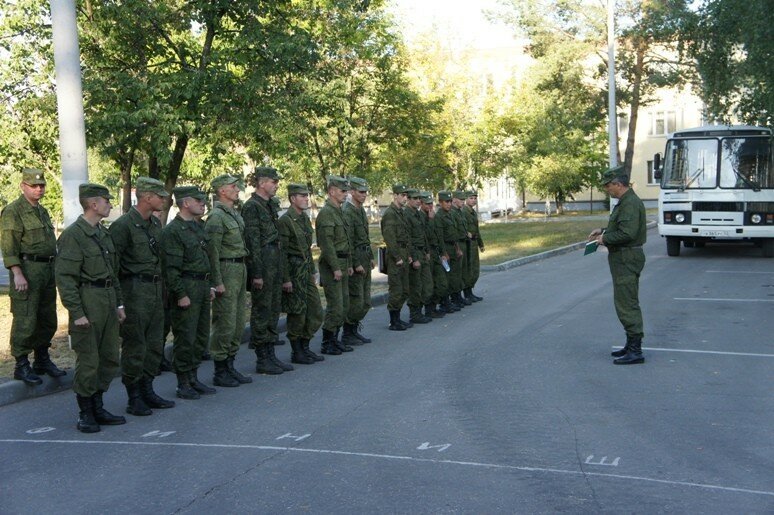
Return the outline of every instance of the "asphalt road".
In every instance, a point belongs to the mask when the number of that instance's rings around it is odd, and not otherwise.
[[[0,407],[0,513],[422,513],[433,512],[494,513],[772,513],[774,509],[774,347],[774,262],[752,247],[711,247],[685,250],[680,258],[667,258],[663,241],[651,230],[641,294],[646,322],[646,365],[614,367],[608,352],[624,339],[612,309],[611,286],[604,251],[583,258],[581,251],[482,277],[479,292],[486,300],[442,320],[401,333],[388,332],[385,307],[373,310],[364,329],[376,341],[344,355],[276,377],[257,376],[254,383],[195,401],[179,401],[176,407],[86,436],[75,430],[76,406],[71,391]],[[126,395],[117,380],[106,396],[106,407],[122,413]],[[174,376],[165,373],[156,383],[159,393],[174,396]],[[245,372],[253,365],[248,349],[241,349],[238,365]],[[287,345],[277,348],[283,357],[289,352]]]

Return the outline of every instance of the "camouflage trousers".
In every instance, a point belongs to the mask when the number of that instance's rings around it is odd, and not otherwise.
[[[125,384],[133,384],[145,377],[153,378],[158,373],[163,353],[163,327],[164,323],[163,314],[161,283],[144,282],[136,278],[128,278],[121,281],[121,285],[126,313],[126,319],[120,328],[121,340],[121,358],[122,380]]]
[[[48,348],[57,328],[56,301],[56,288],[54,276],[54,264],[29,261],[23,261],[21,265],[23,273],[28,283],[28,289],[22,292],[15,291],[14,276],[10,273],[10,284],[9,295],[11,303],[11,311],[13,318],[10,337],[11,352],[14,357],[27,356],[37,348]]]

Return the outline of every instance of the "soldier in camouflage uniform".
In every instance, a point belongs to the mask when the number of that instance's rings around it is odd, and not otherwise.
[[[119,368],[119,325],[125,321],[126,315],[122,300],[122,294],[117,275],[118,259],[115,246],[107,231],[101,226],[100,221],[110,214],[112,197],[104,186],[88,183],[79,186],[79,198],[84,214],[63,231],[57,243],[58,259],[55,275],[62,303],[69,313],[68,329],[72,348],[77,356],[73,381],[73,386],[80,412],[77,427],[81,432],[91,433],[100,431],[100,425],[120,425],[126,422],[124,417],[112,414],[103,408],[103,394],[109,387]]]
[[[623,348],[611,353],[615,358],[614,364],[624,365],[645,363],[641,346],[644,333],[642,314],[639,302],[639,279],[645,263],[645,257],[643,249],[647,233],[645,208],[641,200],[629,186],[629,180],[622,165],[603,173],[602,182],[606,191],[612,197],[620,200],[612,211],[607,228],[593,230],[588,239],[608,248],[608,261],[613,281],[614,295],[614,303],[617,315],[626,332],[626,343]]]
[[[419,190],[413,189],[407,189],[408,200],[404,210],[405,219],[407,223],[411,240],[411,266],[409,270],[409,293],[407,303],[409,307],[409,322],[423,324],[431,322],[432,318],[423,314],[423,300],[427,295],[427,291],[432,288],[432,283],[423,282],[423,268],[429,269],[429,246],[420,210],[421,200],[421,194]]]
[[[363,206],[368,194],[368,184],[364,179],[350,176],[349,181],[351,186],[350,197],[342,209],[350,231],[353,250],[353,265],[354,273],[349,279],[349,311],[347,315],[347,321],[344,325],[342,340],[345,344],[358,345],[371,342],[371,339],[364,336],[360,333],[361,322],[371,308],[371,271],[376,266],[370,241],[368,217]]]
[[[241,341],[245,321],[247,272],[245,262],[248,253],[244,238],[245,224],[241,215],[233,207],[240,194],[239,178],[224,173],[211,181],[211,187],[217,198],[205,224],[205,231],[209,238],[208,249],[216,298],[213,302],[210,347],[215,369],[213,380],[213,385],[227,387],[236,387],[253,380],[238,372],[233,366]]]
[[[214,288],[211,282],[211,269],[208,252],[208,240],[203,224],[196,218],[204,214],[206,194],[194,186],[182,186],[173,189],[175,201],[179,211],[175,218],[162,229],[161,252],[165,283],[169,298],[171,322],[174,336],[172,365],[178,380],[176,395],[184,399],[199,399],[201,394],[215,394],[216,390],[200,382],[197,373],[208,340],[210,328],[211,303],[215,296]]]
[[[293,370],[293,366],[282,362],[275,355],[274,346],[278,336],[277,328],[280,309],[282,287],[280,269],[283,259],[279,236],[277,203],[271,202],[276,193],[280,177],[276,169],[269,167],[257,167],[249,178],[256,190],[245,203],[241,213],[245,223],[245,241],[250,254],[248,270],[252,303],[250,320],[251,334],[251,341],[257,357],[255,372],[274,375]]]
[[[425,316],[432,318],[441,318],[445,316],[443,312],[437,309],[437,303],[434,299],[435,291],[435,264],[437,263],[441,268],[441,272],[445,273],[442,267],[441,259],[443,254],[437,232],[433,222],[435,215],[433,208],[433,201],[432,194],[428,192],[421,192],[421,201],[420,212],[423,229],[425,233],[428,246],[428,252],[427,261],[422,268],[422,283],[423,287],[422,298],[422,303],[425,309]],[[445,284],[445,276],[443,280]]]
[[[331,175],[328,179],[328,197],[323,207],[319,212],[315,222],[317,241],[320,252],[319,263],[320,281],[325,293],[326,307],[323,325],[322,353],[334,355],[354,350],[351,346],[338,341],[338,333],[344,323],[349,307],[349,277],[353,274],[352,261],[352,250],[345,219],[342,213],[342,206],[350,186],[345,178]]]
[[[449,270],[445,270],[445,276],[447,288],[443,294],[441,290],[436,290],[436,300],[440,299],[442,306],[446,312],[452,312],[459,311],[462,307],[453,294],[457,291],[461,280],[460,275],[461,262],[463,255],[461,248],[460,235],[459,227],[452,214],[452,193],[448,191],[440,191],[438,195],[439,207],[436,211],[435,221],[436,231],[442,244],[443,254]],[[436,280],[440,279],[439,274],[436,274]]]
[[[459,248],[462,254],[457,261],[452,261],[452,268],[450,274],[450,286],[452,302],[454,302],[460,307],[471,305],[472,301],[462,297],[462,290],[464,289],[467,273],[467,263],[469,259],[467,242],[468,243],[470,236],[462,210],[467,194],[461,190],[455,190],[453,193],[451,214],[456,228],[456,239]]]
[[[11,352],[15,359],[14,378],[32,386],[42,384],[42,380],[38,374],[47,374],[53,377],[65,376],[65,371],[61,370],[51,361],[48,350],[57,327],[54,263],[56,252],[56,241],[53,225],[46,209],[39,202],[45,194],[46,183],[43,171],[36,169],[26,169],[22,171],[21,196],[4,208],[0,217],[0,245],[5,267],[9,269],[10,283],[9,293],[13,318],[10,337]],[[34,364],[31,369],[28,356],[31,351],[35,356]]]
[[[165,409],[173,407],[175,402],[160,397],[153,391],[153,381],[158,374],[163,352],[163,316],[162,283],[159,244],[161,237],[161,222],[151,213],[162,208],[169,194],[160,180],[140,176],[136,182],[137,204],[111,224],[109,231],[119,258],[118,274],[126,308],[127,321],[121,326],[122,348],[121,359],[122,379],[128,394],[127,413],[139,416],[151,415],[151,408]]]
[[[407,187],[402,184],[396,184],[392,186],[393,196],[393,202],[388,206],[383,215],[380,223],[383,237],[386,247],[385,255],[386,261],[386,270],[388,277],[388,301],[387,306],[390,318],[389,330],[402,331],[412,327],[413,323],[400,320],[400,312],[409,295],[409,268],[411,264],[411,238],[404,210],[407,200]]]
[[[480,265],[479,252],[484,252],[484,244],[480,232],[478,214],[475,208],[477,204],[477,190],[472,190],[467,192],[467,197],[463,206],[462,210],[470,236],[466,243],[468,251],[468,259],[466,263],[466,271],[464,289],[465,298],[473,302],[477,302],[483,300],[483,298],[474,294],[472,291],[480,276]]]
[[[290,207],[279,219],[279,235],[284,257],[281,268],[282,280],[282,310],[287,313],[287,336],[292,349],[291,362],[301,364],[311,364],[325,359],[309,349],[309,342],[322,324],[323,313],[320,298],[315,279],[316,272],[311,250],[313,239],[313,229],[310,220],[305,211],[309,206],[309,190],[303,184],[288,184]]]

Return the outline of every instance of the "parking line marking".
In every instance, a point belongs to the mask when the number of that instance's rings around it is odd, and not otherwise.
[[[774,302],[774,299],[741,299],[719,298],[675,298],[672,300],[685,301],[706,301],[729,302]]]
[[[774,274],[774,271],[770,272],[760,271],[740,271],[726,270],[728,271],[720,270],[706,270],[705,273],[723,273],[746,274],[756,274],[769,275]]]
[[[663,484],[674,486],[684,486],[712,490],[769,496],[774,497],[774,491],[757,490],[683,481],[677,481],[637,476],[586,471],[496,464],[443,459],[423,458],[401,455],[394,455],[335,450],[240,444],[213,444],[147,441],[102,441],[80,440],[36,440],[14,439],[0,439],[0,443],[71,444],[92,445],[147,446],[188,447],[208,448],[245,449],[264,451],[279,451],[336,455],[430,463],[455,465],[504,470],[512,470],[581,476],[592,476],[606,478],[640,481]]]
[[[765,357],[774,358],[774,354],[748,353],[737,352],[719,351],[684,349],[663,348],[647,347],[643,347],[642,350],[657,351],[691,353],[706,354],[727,355],[738,356],[757,357]],[[620,348],[615,345],[610,348]]]

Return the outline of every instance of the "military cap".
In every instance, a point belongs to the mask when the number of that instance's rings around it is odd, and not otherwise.
[[[438,194],[438,200],[441,201],[451,201],[452,199],[452,193],[449,191],[444,191],[439,191]]]
[[[366,180],[358,177],[353,177],[351,175],[348,179],[352,190],[353,189],[362,192],[368,192],[369,190],[368,184]]]
[[[342,190],[347,191],[350,189],[350,185],[346,178],[339,176],[333,175],[329,175],[327,181],[327,186],[334,186]]]
[[[163,197],[168,197],[169,193],[165,190],[164,183],[156,179],[148,177],[138,177],[135,184],[135,188],[137,192],[148,192],[156,194]]]
[[[200,191],[198,187],[194,186],[180,186],[173,189],[173,193],[176,200],[177,201],[184,198],[193,198],[199,200],[206,200],[206,195],[204,192]]]
[[[627,177],[625,173],[625,168],[623,165],[619,165],[604,172],[601,177],[601,184],[605,185],[618,179],[624,179]]]
[[[211,185],[212,191],[216,193],[221,187],[239,182],[239,178],[228,174],[224,174],[215,178],[211,181]]]
[[[256,167],[252,174],[252,180],[256,181],[260,178],[268,178],[272,180],[281,180],[281,177],[276,168],[265,166]]]
[[[84,199],[98,197],[102,197],[108,200],[114,198],[109,192],[105,186],[99,184],[91,183],[84,183],[79,185],[79,199]]]
[[[288,195],[298,195],[296,194],[304,195],[308,195],[309,191],[306,185],[298,183],[292,183],[288,185]]]
[[[468,196],[467,192],[466,192],[462,190],[455,190],[453,193],[453,197],[460,200],[465,200]]]
[[[422,191],[420,194],[423,203],[428,204],[432,204],[433,202],[433,198],[431,193],[426,191]]]
[[[420,191],[417,189],[411,188],[407,188],[406,191],[407,196],[412,199],[421,197]]]
[[[466,193],[468,198],[473,197],[478,197],[478,195],[477,190],[473,189],[472,190],[468,190]]]
[[[407,193],[408,189],[404,184],[399,183],[392,185],[392,190],[393,194],[398,194]]]
[[[25,168],[22,172],[22,182],[29,185],[46,185],[46,180],[43,171],[38,169],[30,168]]]

